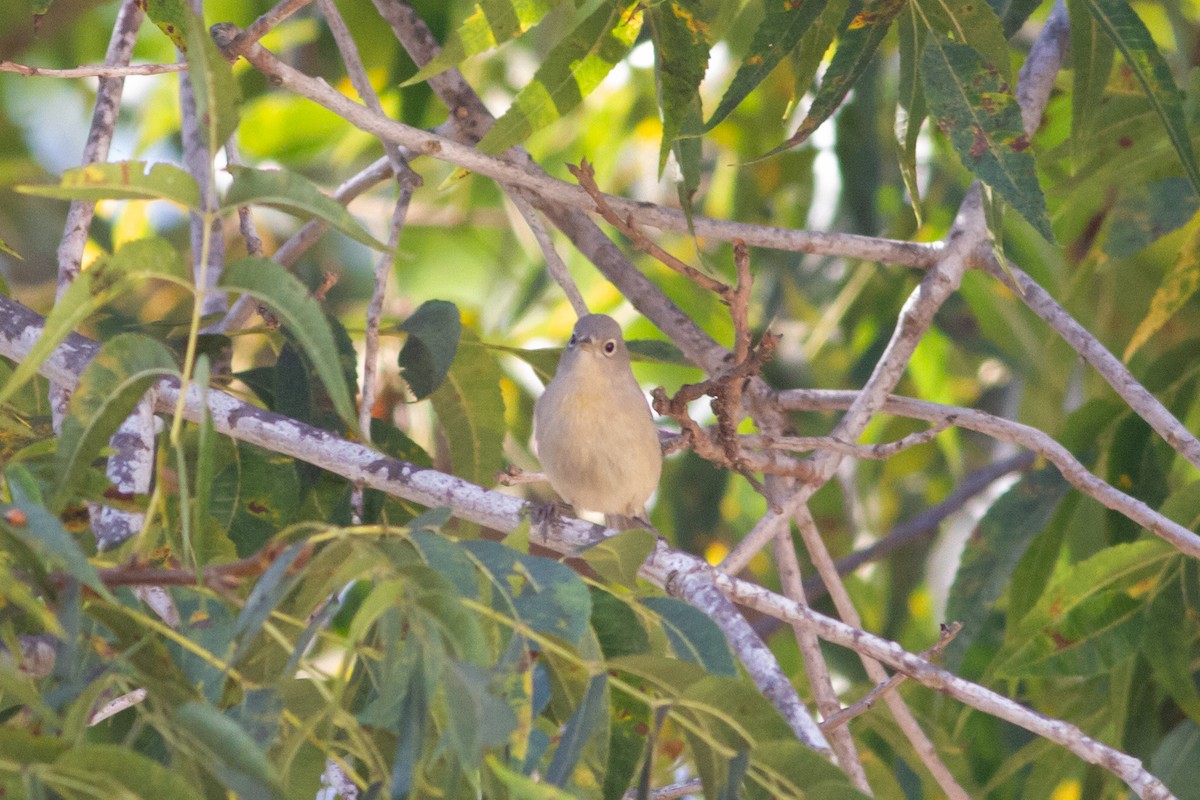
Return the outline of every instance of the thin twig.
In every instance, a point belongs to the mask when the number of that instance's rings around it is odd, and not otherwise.
[[[547,270],[550,276],[566,295],[577,316],[581,317],[590,313],[585,300],[570,275],[565,264],[555,248],[551,236],[532,205],[519,189],[509,189],[508,195],[534,235],[546,261]]]
[[[926,430],[906,435],[894,441],[871,445],[858,445],[836,439],[831,436],[803,437],[789,436],[739,435],[739,440],[744,446],[772,449],[783,449],[801,451],[828,450],[855,458],[869,460],[886,460],[912,447],[929,443],[940,433],[953,426],[954,418],[947,418],[939,421]]]
[[[842,707],[830,675],[830,671],[821,648],[819,639],[810,627],[796,624],[792,627],[816,704],[824,721],[841,712]],[[775,563],[784,595],[801,605],[807,605],[802,583],[799,563],[789,530],[785,530],[774,542]],[[856,788],[868,794],[872,793],[860,758],[848,728],[830,728],[823,721],[820,726],[826,734],[842,768]],[[768,490],[774,497],[790,480],[783,478],[768,476],[766,484]]]
[[[969,800],[969,796],[942,761],[935,748],[902,697],[889,693],[883,696],[890,713],[920,759],[941,788],[951,800]],[[831,558],[809,509],[805,505],[796,513],[795,520],[805,546],[818,573],[825,582],[838,614],[843,622],[858,630],[864,630],[861,618],[834,568]],[[876,683],[886,682],[888,676],[879,661],[860,652],[859,656],[868,677]]]
[[[312,2],[312,0],[283,0],[256,19],[241,35],[240,41],[245,44],[255,43],[285,19],[300,9]]]
[[[634,221],[632,213],[622,218],[609,204],[606,196],[595,183],[594,167],[584,158],[578,166],[568,164],[567,168],[593,200],[598,214],[630,239],[635,248],[650,255],[669,268],[691,280],[703,289],[713,292],[727,302],[732,300],[733,288],[708,276],[669,253],[642,232]]]
[[[1010,262],[1007,269],[1017,283],[1017,293],[1024,303],[1096,370],[1121,398],[1175,450],[1194,466],[1200,469],[1200,441],[1152,394],[1131,373],[1098,339],[1081,325],[1041,286],[1026,273]],[[989,251],[985,256],[985,266],[988,272],[1005,284],[1010,284],[1008,276]]]
[[[886,680],[872,688],[864,697],[822,721],[821,728],[828,733],[836,728],[847,724],[853,719],[872,709],[882,695],[893,690],[909,677],[901,673],[895,673]],[[943,649],[953,640],[962,627],[961,623],[955,622],[948,625],[943,624],[938,641],[932,646],[920,652],[917,656],[934,663]]]
[[[948,406],[910,398],[893,396],[886,399],[881,409],[885,413],[925,420],[932,422],[953,414],[956,426],[979,432],[1000,441],[1013,443],[1034,451],[1054,465],[1071,485],[1109,508],[1122,514],[1170,543],[1182,552],[1200,559],[1200,536],[1184,526],[1169,519],[1143,502],[1120,491],[1092,473],[1066,448],[1041,430],[969,408]],[[828,390],[787,390],[778,394],[778,402],[782,408],[793,410],[835,410],[848,408],[858,393],[850,391]]]
[[[962,509],[964,505],[999,479],[1013,472],[1027,470],[1035,461],[1035,453],[1026,451],[988,465],[967,475],[943,501],[901,522],[869,546],[838,559],[835,563],[836,574],[843,576],[851,573],[864,564],[884,558],[903,546],[916,542],[937,531],[939,524],[948,517]],[[819,575],[805,579],[805,591],[812,601],[823,597],[827,591]]]
[[[189,66],[185,63],[145,64],[133,65],[95,65],[61,69],[38,67],[20,64],[0,59],[0,72],[10,72],[30,77],[79,78],[122,78],[136,76],[148,76],[186,71]]]

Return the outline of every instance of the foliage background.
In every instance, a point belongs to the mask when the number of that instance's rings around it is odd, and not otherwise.
[[[641,614],[646,660],[684,657],[639,592],[607,591],[560,572],[551,579],[587,596],[527,631],[490,591],[521,570],[468,544],[446,546],[463,571],[435,577],[419,531],[444,522],[409,523],[421,508],[376,496],[372,512],[412,531],[403,541],[375,540],[350,527],[348,483],[294,461],[187,426],[175,453],[161,442],[155,486],[183,488],[184,505],[198,503],[190,568],[229,563],[275,545],[275,558],[300,558],[296,543],[313,535],[324,547],[296,575],[244,584],[235,592],[173,588],[186,627],[175,637],[128,594],[90,601],[42,576],[21,590],[36,553],[6,526],[4,644],[40,631],[66,632],[54,674],[35,682],[5,667],[7,790],[88,794],[74,785],[113,742],[135,745],[127,769],[163,782],[198,781],[196,792],[311,790],[326,746],[344,753],[362,777],[401,795],[407,766],[422,791],[453,774],[468,784],[533,771],[511,746],[538,724],[548,740],[573,720],[592,726],[588,682],[576,673],[630,654],[604,635],[605,614]],[[943,661],[953,672],[997,689],[1145,761],[1181,797],[1194,796],[1197,735],[1195,562],[1159,546],[1135,523],[1072,490],[1042,461],[977,494],[945,522],[846,579],[867,628],[915,652],[931,644],[943,619],[968,623]],[[1110,71],[1083,67],[1112,57],[1083,2],[1071,4],[1073,67],[1062,73],[1031,144],[1054,241],[1011,208],[1001,226],[1006,254],[1036,279],[1191,430],[1197,430],[1199,216],[1186,165],[1121,54]],[[535,469],[529,430],[537,369],[553,357],[505,354],[564,342],[576,315],[546,273],[542,251],[496,183],[423,158],[382,313],[384,386],[376,407],[383,450],[490,486],[504,462]],[[799,148],[757,161],[795,132],[820,52],[794,51],[698,143],[696,213],[736,221],[933,243],[947,234],[971,179],[947,137],[927,123],[908,153],[895,139],[913,5],[908,5],[836,115]],[[1196,467],[1172,449],[998,279],[974,269],[925,333],[896,392],[996,413],[1049,433],[1106,481],[1195,531],[1199,514]],[[919,271],[849,258],[755,248],[752,326],[785,337],[764,375],[773,388],[861,388],[886,345]],[[78,162],[93,100],[92,83],[0,74],[0,239],[21,258],[0,255],[12,296],[43,312],[51,306],[64,203],[16,191],[16,185],[49,184]],[[662,127],[653,45],[646,33],[577,109],[521,141],[550,175],[572,181],[564,165],[590,160],[606,193],[677,205],[676,161],[659,177]],[[1012,445],[955,428],[885,461],[856,460],[809,503],[831,554],[848,555],[943,502],[978,471],[1012,454]],[[1127,790],[1109,774],[1053,751],[1043,740],[918,687],[903,691],[970,797],[1119,797]],[[379,141],[299,96],[277,90],[243,60],[232,68],[242,99],[237,137],[243,160],[256,167],[282,167],[331,188],[379,156]],[[670,460],[650,519],[673,546],[718,561],[769,508],[742,477],[685,453]],[[414,311],[431,300],[453,301],[462,315],[460,412],[493,434],[469,453],[448,420],[451,398],[414,403],[395,363]],[[339,428],[308,359],[286,335],[257,328],[234,338],[235,390],[292,417]],[[58,2],[39,24],[11,23],[0,34],[0,57],[52,68],[101,62],[118,4]],[[424,82],[400,88],[417,69],[367,1],[338,3],[387,114],[418,129],[442,125],[448,114]],[[58,484],[45,384],[37,381],[4,406],[5,502],[34,514]],[[522,38],[459,66],[497,117],[593,5],[562,2]],[[348,375],[373,284],[375,253],[343,235],[325,235],[294,270],[310,290],[330,271],[338,276],[322,307],[350,336],[339,345]],[[181,161],[178,78],[129,78],[110,160]],[[108,302],[78,330],[105,343],[124,331],[151,335],[182,359],[192,307],[188,292],[147,280]],[[100,498],[98,468],[72,487],[64,525],[101,570],[185,550],[180,502],[165,490],[145,535],[116,553],[94,555],[78,500]],[[714,43],[700,97],[710,115],[749,50],[768,3],[691,3]],[[102,200],[83,259],[88,262],[152,235],[188,252],[187,214],[171,204]],[[889,721],[874,711],[853,729],[877,797],[933,797],[939,791]],[[1133,6],[1177,81],[1186,136],[1196,133],[1196,7],[1170,0]],[[620,792],[603,781],[616,773],[631,781],[641,755],[617,761],[621,703],[641,696],[605,685],[587,750],[561,784],[581,794]],[[333,37],[317,12],[286,20],[263,43],[296,67],[352,95]],[[752,747],[714,722],[735,712],[721,703],[698,735],[664,727],[655,778],[723,743],[722,758],[754,750],[756,770],[784,760],[767,752],[779,736],[762,732]],[[643,255],[631,255],[640,271],[718,342],[734,339],[728,310],[713,296]],[[591,310],[615,315],[631,340],[666,340],[575,249],[558,245]],[[283,657],[298,638],[320,636],[363,659],[330,671],[322,697],[293,698],[311,664]],[[362,608],[396,603],[376,619],[350,603],[326,635],[305,619],[352,571],[342,564],[375,563]],[[733,280],[730,243],[656,232],[659,244],[713,274]],[[96,697],[145,685],[152,700],[98,727],[83,725]],[[674,357],[636,363],[639,380],[672,392],[703,374]],[[562,644],[565,662],[537,671],[518,659],[519,644],[549,654],[549,630],[565,621],[593,626]],[[1013,77],[1051,8],[1043,4],[1011,29],[1002,69]],[[793,634],[770,619],[757,621],[784,669],[810,697]],[[470,2],[413,2],[440,42],[472,11]],[[673,703],[688,687],[707,699],[722,695],[695,677],[672,690],[664,676],[692,672],[624,664]],[[385,240],[393,195],[377,189],[350,207],[375,238]],[[255,213],[268,255],[301,225],[294,217],[267,209]],[[826,648],[833,671],[848,698],[870,685],[846,650]],[[134,49],[134,61],[175,61],[171,39],[146,23]],[[247,26],[268,4],[209,1],[204,18]],[[890,442],[925,426],[897,416],[877,417],[862,441]],[[837,415],[806,411],[790,418],[797,435],[825,435]],[[762,555],[748,564],[753,580],[780,589],[774,561]],[[518,715],[499,730],[466,732],[504,705]],[[533,682],[561,678],[545,715],[519,716],[545,699]],[[474,709],[451,706],[455,694],[431,676],[457,675]],[[0,19],[29,20],[24,0],[0,0]],[[225,221],[230,263],[245,250],[232,216]],[[919,219],[903,180],[908,166],[920,187]],[[262,760],[239,766],[226,734]],[[442,631],[391,639],[419,619]],[[1069,596],[1076,617],[1055,618],[1052,603]],[[381,709],[371,692],[421,708]],[[514,777],[495,796],[535,791]],[[259,737],[288,708],[277,739]],[[555,739],[541,768],[569,749]],[[409,731],[395,726],[414,715],[429,726]],[[730,777],[704,775],[709,793]],[[115,766],[113,780],[141,789]],[[507,765],[481,767],[502,751]]]

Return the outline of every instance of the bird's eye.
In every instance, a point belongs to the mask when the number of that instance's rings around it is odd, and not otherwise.
[[[617,345],[615,340],[611,339],[605,342],[604,347],[604,351],[607,355],[611,355],[615,352]]]
[[[577,344],[577,338],[575,334],[572,334],[568,342],[568,346],[573,346]]]

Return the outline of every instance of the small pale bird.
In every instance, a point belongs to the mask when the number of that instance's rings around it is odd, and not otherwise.
[[[663,463],[658,436],[647,401],[630,368],[630,357],[618,323],[607,315],[591,314],[580,318],[562,355],[556,373],[535,405],[535,442],[544,473],[557,494],[576,509],[604,513],[607,526],[623,529],[645,524],[645,504],[658,485]]]

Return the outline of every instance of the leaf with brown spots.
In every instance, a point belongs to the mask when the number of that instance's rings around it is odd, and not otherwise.
[[[1020,109],[1002,72],[988,63],[974,48],[931,34],[921,59],[926,97],[938,126],[950,139],[964,166],[1014,208],[1049,241],[1054,241],[1046,205],[1037,177],[1028,139],[1024,133]]]

